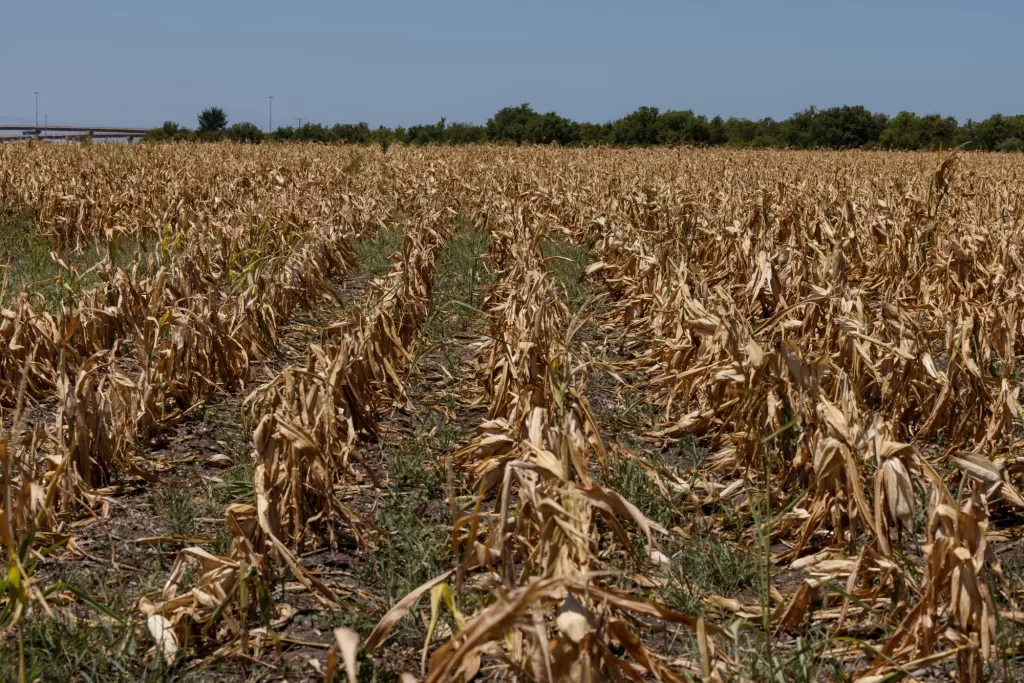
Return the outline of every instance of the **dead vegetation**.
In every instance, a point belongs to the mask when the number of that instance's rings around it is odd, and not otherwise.
[[[215,145],[122,148],[26,145],[0,148],[0,202],[31,218],[33,234],[10,244],[46,241],[52,252],[45,283],[9,258],[0,333],[0,402],[4,409],[0,535],[8,557],[0,626],[7,636],[3,670],[23,679],[76,676],[72,661],[90,676],[179,679],[210,674],[285,679],[408,675],[427,680],[919,680],[1012,678],[1019,667],[1021,470],[1021,205],[1013,156],[520,148],[370,149]],[[118,600],[59,576],[82,564],[118,573],[110,510],[136,505],[139,490],[165,509],[167,531],[129,541],[159,547],[133,559],[159,575]],[[233,405],[245,443],[189,458],[198,468],[182,489],[183,461],[157,455],[218,403]],[[53,633],[76,643],[84,622],[116,637],[98,658],[54,654]]]

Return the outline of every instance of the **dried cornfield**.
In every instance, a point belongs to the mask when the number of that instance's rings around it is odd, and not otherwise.
[[[226,679],[321,680],[400,674],[411,680],[663,681],[1012,679],[1022,671],[1024,540],[1022,370],[1024,342],[1024,208],[1018,182],[1024,163],[1013,155],[531,148],[369,148],[290,145],[49,146],[30,143],[0,147],[0,204],[25,216],[50,252],[50,279],[13,279],[23,253],[6,252],[0,352],[2,538],[8,565],[3,591],[4,671],[25,680],[59,676],[50,624],[116,633],[90,660],[95,675],[186,679],[218,675]],[[128,576],[118,596],[81,578],[102,568],[104,577]]]

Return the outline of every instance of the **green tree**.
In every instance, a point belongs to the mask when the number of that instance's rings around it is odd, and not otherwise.
[[[535,115],[527,122],[524,135],[524,141],[536,144],[548,144],[555,143],[566,145],[576,141],[570,121],[552,112],[541,115]]]
[[[486,123],[487,137],[492,141],[522,143],[527,139],[527,129],[532,120],[539,115],[526,102],[516,107],[506,107],[501,109]]]
[[[170,121],[165,121],[160,128],[152,129],[143,136],[142,141],[147,142],[164,142],[187,138],[192,133],[187,129],[183,128],[177,123]]]
[[[659,144],[659,131],[658,127],[659,113],[658,108],[644,106],[616,121],[612,125],[612,141],[616,144],[630,146],[647,146]]]
[[[1005,116],[1001,114],[995,114],[990,117],[973,125],[970,131],[970,147],[974,149],[991,150],[998,150],[1005,141],[1015,139],[1024,139],[1024,116],[1019,115],[1013,116]]]
[[[874,114],[862,106],[852,106],[834,107],[816,112],[810,125],[810,141],[814,147],[844,148],[861,147],[869,143],[878,142],[887,122],[887,117],[883,114]]]
[[[750,142],[750,146],[757,148],[779,148],[789,146],[788,128],[785,122],[779,122],[769,117],[756,121],[754,138]]]
[[[372,132],[372,140],[378,144],[381,148],[385,154],[392,143],[396,138],[394,133],[396,132],[382,125]]]
[[[438,144],[446,142],[446,120],[443,116],[438,122],[434,124],[413,126],[409,127],[406,132],[406,139],[409,144]]]
[[[164,134],[170,138],[173,138],[183,131],[182,127],[175,122],[169,121],[165,121],[162,125],[160,129]]]
[[[973,128],[970,146],[975,149],[992,150],[1004,139],[1010,137],[1008,122],[1003,115],[997,113],[978,123]]]
[[[809,149],[819,146],[820,142],[816,138],[817,134],[814,127],[816,117],[818,113],[816,107],[812,106],[806,109],[796,113],[785,121],[785,145],[800,149]]]
[[[327,143],[331,140],[331,133],[326,127],[318,123],[306,123],[294,130],[293,139],[300,141]]]
[[[283,126],[285,127],[280,127],[269,136],[270,139],[277,141],[285,142],[293,140],[295,137],[295,129],[291,126]]]
[[[366,122],[360,122],[356,124],[335,124],[330,130],[330,138],[332,141],[341,142],[352,144],[365,144],[374,140],[374,136]]]
[[[234,124],[227,129],[226,134],[227,138],[233,141],[257,143],[262,141],[264,136],[263,131],[257,126],[249,122],[242,122]]]
[[[501,109],[482,126],[466,123],[447,124],[444,118],[434,124],[392,129],[382,126],[372,131],[367,123],[325,125],[309,123],[299,128],[283,127],[266,136],[247,122],[228,127],[225,112],[213,106],[198,114],[199,128],[194,132],[171,121],[145,135],[145,142],[180,140],[311,141],[365,144],[376,142],[385,148],[394,142],[410,144],[476,144],[490,141],[537,144],[646,146],[664,144],[728,145],[735,147],[849,148],[929,149],[958,146],[984,150],[1014,150],[1024,138],[1024,115],[1006,116],[999,113],[979,122],[968,119],[962,126],[954,118],[933,114],[922,116],[904,110],[890,120],[885,114],[872,112],[862,106],[842,106],[819,110],[812,106],[784,120],[706,117],[689,110],[660,112],[656,107],[641,107],[618,120],[602,124],[572,121],[553,112],[539,114],[527,103]]]
[[[659,116],[657,123],[659,141],[663,144],[710,144],[711,134],[710,127],[706,117],[695,115],[691,110],[677,111],[670,110],[663,113]]]
[[[996,151],[1005,152],[1018,152],[1024,149],[1024,141],[1016,137],[1010,137],[1003,140],[995,147]]]
[[[482,143],[487,141],[487,131],[485,127],[468,123],[454,122],[445,130],[444,138],[447,143],[456,145],[467,144]]]
[[[611,124],[597,124],[584,122],[582,123],[570,122],[570,128],[573,140],[580,144],[588,146],[606,144],[611,141]]]
[[[731,117],[723,122],[722,126],[725,132],[726,142],[729,146],[739,147],[750,146],[751,142],[759,135],[759,126],[758,122],[743,118]]]
[[[920,118],[915,113],[907,111],[901,111],[888,122],[880,137],[880,146],[889,149],[906,149],[913,150],[920,149],[923,145],[923,128]]]
[[[711,119],[708,125],[709,135],[709,144],[714,145],[725,145],[728,139],[723,119],[717,115]]]
[[[887,123],[880,136],[880,146],[891,149],[906,149],[910,150],[938,148],[940,145],[948,147],[954,144],[958,134],[958,126],[956,120],[951,117],[944,118],[937,114],[933,114],[922,117],[907,111],[901,111]]]
[[[218,107],[211,107],[202,111],[198,116],[198,132],[201,133],[224,130],[228,124],[228,120],[225,111]]]

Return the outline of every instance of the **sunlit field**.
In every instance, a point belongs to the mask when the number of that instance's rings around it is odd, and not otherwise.
[[[1023,157],[1009,154],[500,147],[191,144],[78,146],[32,143],[0,145],[0,371],[3,581],[0,662],[4,680],[370,680],[705,681],[974,680],[1021,676],[1018,602],[1024,578],[1021,389],[1024,364]]]

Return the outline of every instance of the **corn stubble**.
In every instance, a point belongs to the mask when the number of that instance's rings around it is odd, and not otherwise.
[[[152,439],[168,434],[203,400],[239,394],[252,418],[253,497],[223,511],[231,546],[224,557],[195,546],[179,552],[163,590],[138,603],[159,654],[171,663],[199,654],[259,656],[296,613],[274,584],[285,573],[328,607],[345,607],[339,593],[301,563],[302,554],[353,538],[369,553],[381,532],[350,501],[386,479],[364,456],[392,410],[420,411],[410,386],[430,312],[437,255],[451,241],[457,215],[488,228],[487,285],[467,378],[488,415],[449,457],[468,496],[453,497],[452,567],[393,605],[361,647],[379,657],[399,621],[430,596],[419,678],[466,681],[481,673],[535,680],[743,680],[785,675],[786,650],[752,658],[733,647],[746,632],[766,642],[826,631],[825,649],[859,680],[880,681],[922,670],[976,681],[1017,653],[998,625],[1019,620],[1018,589],[1001,571],[994,543],[1015,536],[1012,521],[1024,506],[1020,492],[1021,206],[1015,156],[657,150],[459,149],[365,149],[223,145],[124,148],[22,145],[0,147],[0,201],[28,209],[51,242],[62,283],[83,281],[57,254],[98,249],[94,285],[68,291],[51,307],[27,289],[13,297],[0,322],[0,403],[5,409],[2,536],[9,558],[3,626],[13,629],[29,609],[53,610],[33,572],[36,548],[61,544],[76,552],[72,524],[102,514],[125,477],[159,488],[167,475],[146,457]],[[696,529],[760,549],[764,576],[759,604],[703,591],[704,617],[682,614],[656,597],[663,548],[684,531],[664,529],[608,483],[611,451],[633,458],[666,498],[682,502]],[[320,310],[357,262],[351,239],[404,223],[404,242],[386,275],[369,284],[364,303],[343,310],[291,366],[261,375],[295,313]],[[676,472],[609,440],[590,388],[598,368],[640,395],[654,417],[636,440],[659,445],[694,437],[709,456]],[[551,236],[586,248],[592,298],[574,311],[540,247]],[[354,676],[357,634],[338,628],[327,666]],[[115,265],[117,248],[129,240],[151,246],[126,267]],[[683,629],[695,652],[686,655],[652,634]],[[489,595],[475,614],[462,613],[468,589]],[[771,580],[782,571],[799,578],[783,587]],[[452,627],[439,626],[443,604]]]

